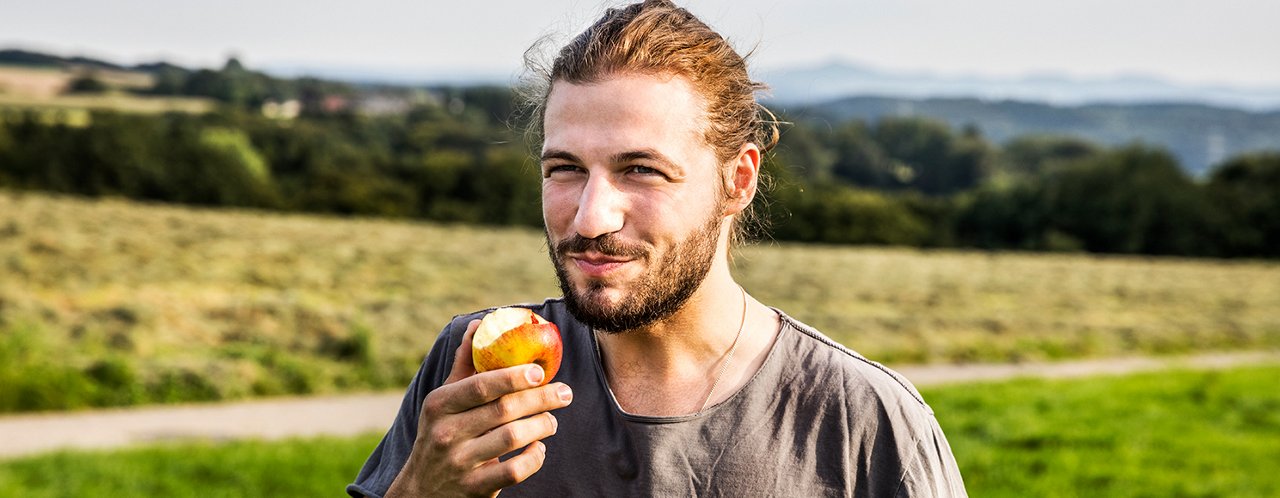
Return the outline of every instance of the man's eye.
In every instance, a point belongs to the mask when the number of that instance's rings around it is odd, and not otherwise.
[[[637,173],[643,175],[654,175],[661,174],[658,170],[645,166],[637,165],[632,167],[632,172]]]
[[[545,176],[550,176],[555,174],[572,173],[578,171],[578,167],[570,165],[555,165],[547,167],[546,171]]]

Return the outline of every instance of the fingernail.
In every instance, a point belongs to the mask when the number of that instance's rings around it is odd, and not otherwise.
[[[572,400],[572,391],[570,387],[566,385],[562,384],[558,388],[557,392],[559,397],[561,401],[568,402]]]
[[[533,365],[532,367],[526,370],[526,377],[530,384],[536,385],[541,383],[545,376],[543,369],[537,365]]]
[[[557,431],[558,427],[558,419],[553,415],[549,414],[551,418],[552,432],[553,434]]]

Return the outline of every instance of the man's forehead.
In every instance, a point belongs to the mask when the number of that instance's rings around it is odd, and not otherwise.
[[[656,147],[653,141],[673,143],[688,140],[706,146],[707,114],[703,99],[695,91],[692,83],[681,76],[624,74],[584,83],[558,81],[552,86],[543,119],[544,149],[569,149],[572,144],[580,145],[624,142],[627,149],[636,150]]]

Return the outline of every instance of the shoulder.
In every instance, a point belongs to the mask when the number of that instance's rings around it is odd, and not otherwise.
[[[803,374],[810,377],[809,382],[819,381],[828,386],[843,384],[846,393],[870,401],[899,406],[932,418],[933,412],[909,380],[891,369],[862,355],[831,339],[816,329],[779,311],[787,339],[786,347],[793,360],[804,365]]]
[[[932,410],[912,384],[898,373],[836,342],[810,326],[779,312],[783,322],[786,361],[799,368],[787,368],[792,374],[787,384],[806,391],[803,397],[811,399],[814,412],[840,419],[818,422],[839,425],[844,432],[846,452],[874,454],[877,467],[861,479],[855,479],[867,494],[877,496],[965,496],[964,486],[952,453]]]

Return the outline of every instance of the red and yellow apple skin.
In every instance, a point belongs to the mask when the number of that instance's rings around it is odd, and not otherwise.
[[[474,366],[477,372],[481,372],[525,364],[537,364],[543,368],[545,375],[541,385],[548,383],[556,375],[561,363],[563,348],[560,334],[557,326],[525,308],[511,307],[495,309],[483,318],[472,339],[472,354]]]

